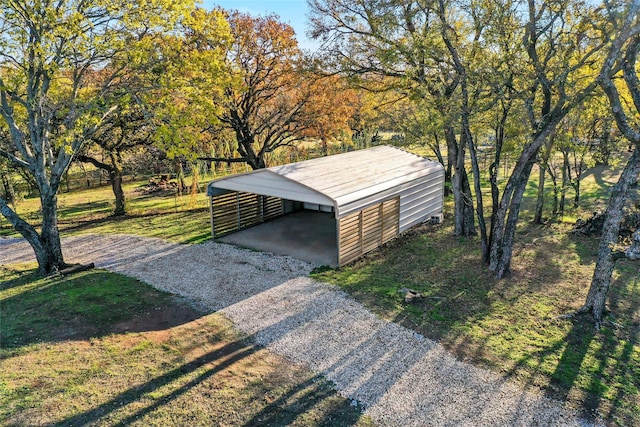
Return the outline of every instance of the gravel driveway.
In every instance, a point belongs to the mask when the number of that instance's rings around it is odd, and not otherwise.
[[[340,393],[363,404],[367,415],[381,425],[398,426],[560,426],[589,425],[558,402],[523,390],[492,372],[458,361],[439,344],[401,326],[381,320],[335,287],[314,281],[307,276],[313,265],[291,258],[250,251],[213,242],[196,245],[177,245],[157,239],[128,236],[83,235],[64,239],[63,246],[67,262],[95,262],[97,267],[135,277],[165,291],[179,294],[212,311],[221,311],[258,343],[295,362],[302,363],[332,380]],[[32,250],[24,241],[17,239],[0,239],[0,264],[34,260]]]

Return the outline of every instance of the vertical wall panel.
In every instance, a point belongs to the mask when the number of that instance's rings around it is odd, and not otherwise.
[[[339,229],[338,236],[339,247],[338,252],[338,262],[340,266],[347,264],[359,258],[368,252],[397,236],[399,228],[399,197],[395,197],[346,216],[339,219],[338,225]]]
[[[281,216],[284,214],[284,204],[282,199],[276,197],[257,195],[258,194],[239,192],[231,192],[211,197],[212,231],[213,238],[217,238],[236,231],[262,223]]]
[[[400,195],[399,220],[399,232],[403,232],[414,225],[418,224],[430,219],[433,216],[442,215],[444,199],[444,173],[442,169],[438,172],[430,175],[415,183],[411,187],[403,189]]]

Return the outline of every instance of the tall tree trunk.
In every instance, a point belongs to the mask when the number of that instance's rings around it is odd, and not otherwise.
[[[123,177],[122,170],[118,168],[113,168],[109,173],[109,177],[111,185],[115,198],[115,205],[113,213],[113,216],[121,216],[125,215],[127,210],[127,206],[125,194],[122,187]]]
[[[451,166],[448,161],[445,161],[440,146],[438,139],[436,137],[436,142],[432,148],[439,162],[443,167],[445,171],[445,184],[444,195],[445,197],[451,194]]]
[[[512,258],[513,246],[515,239],[515,234],[521,206],[522,201],[531,172],[535,162],[533,159],[525,165],[525,169],[516,183],[511,201],[507,220],[504,228],[504,232],[502,242],[501,255],[496,265],[496,277],[501,278],[510,273],[510,263]]]
[[[190,190],[190,194],[194,195],[198,193],[200,191],[199,182],[199,175],[198,168],[196,164],[192,164],[192,182]]]
[[[502,107],[502,113],[495,129],[495,135],[496,143],[494,159],[489,169],[490,181],[492,200],[492,207],[488,243],[488,248],[485,259],[482,260],[486,265],[490,264],[492,243],[494,238],[493,232],[500,200],[499,198],[500,192],[497,181],[500,169],[502,150],[504,145],[506,125],[512,103],[501,101]]]
[[[57,186],[42,185],[40,190],[41,194],[40,198],[42,206],[42,226],[41,233],[38,234],[35,228],[22,219],[9,207],[4,199],[0,197],[0,212],[12,225],[29,243],[33,249],[38,263],[38,267],[40,275],[48,275],[54,273],[67,266],[63,258],[57,221]]]
[[[115,205],[113,215],[116,216],[122,216],[126,214],[127,206],[125,194],[122,187],[123,181],[123,168],[120,161],[120,153],[110,153],[111,164],[111,168],[108,169],[110,183],[115,197]]]
[[[453,172],[456,162],[456,157],[457,149],[455,143],[455,134],[454,139],[451,143],[448,137],[444,138],[447,145],[447,162],[445,170],[445,177],[449,176],[448,177],[450,182],[453,188]]]
[[[539,162],[538,163],[540,176],[539,178],[536,205],[533,223],[536,224],[542,224],[542,220],[544,211],[544,206],[545,182],[546,172],[549,167],[549,160],[552,152],[552,148],[554,140],[553,136],[547,139],[543,153]]]
[[[109,153],[110,164],[106,163],[85,155],[79,155],[75,158],[82,163],[90,163],[102,171],[104,171],[108,174],[109,180],[115,199],[114,216],[121,216],[126,214],[127,210],[127,203],[125,194],[122,187],[123,179],[123,169],[121,164],[120,153]]]
[[[321,142],[320,147],[321,145],[321,152],[323,156],[327,156],[329,154],[327,138],[324,134],[324,133],[321,132],[320,138]]]
[[[591,313],[597,329],[601,327],[609,288],[614,267],[618,258],[623,257],[614,252],[613,247],[617,243],[627,194],[629,187],[637,180],[640,173],[640,145],[636,147],[619,179],[613,189],[605,215],[605,219],[598,252],[598,257],[591,284],[585,303],[577,312],[582,313]]]
[[[553,190],[553,201],[552,214],[554,217],[558,215],[559,201],[559,194],[560,192],[557,178],[557,174],[554,173],[550,167],[548,169],[550,176],[552,180]]]
[[[176,175],[178,190],[178,195],[182,195],[186,186],[184,179],[184,171],[182,166],[182,162],[178,155],[173,159],[174,167],[174,171]]]
[[[252,169],[253,170],[261,169],[266,168],[266,163],[263,157],[259,156],[254,156],[253,158],[247,161],[247,162]]]
[[[53,269],[57,270],[65,267],[66,265],[63,259],[57,219],[57,189],[49,187],[43,191],[42,188],[40,197],[42,206],[42,223],[41,236],[44,246],[48,253]]]
[[[504,238],[510,234],[515,234],[515,225],[518,219],[521,202],[535,161],[542,146],[549,138],[564,115],[563,112],[550,118],[544,127],[534,135],[531,143],[525,146],[511,174],[503,192],[499,207],[495,215],[495,221],[491,231],[493,237],[491,241],[489,269],[496,272],[496,276],[499,280],[506,273],[510,271],[510,267],[513,239]]]
[[[489,251],[486,224],[484,216],[484,209],[480,173],[475,145],[472,139],[470,130],[469,130],[467,122],[465,132],[472,162],[472,170],[474,178],[474,187],[476,199],[476,212],[478,220],[478,224],[480,229],[482,260],[489,260]]]
[[[541,36],[551,27],[537,22],[544,16],[543,9],[538,9],[535,2],[531,0],[527,3],[529,20],[523,41],[530,63],[534,67],[536,75],[534,89],[531,93],[532,96],[524,100],[533,132],[530,143],[526,144],[506,184],[492,230],[489,269],[496,272],[496,277],[499,279],[509,272],[512,252],[513,239],[523,195],[535,160],[541,148],[555,130],[561,120],[576,106],[586,99],[598,85],[594,80],[576,94],[569,95],[565,90],[570,79],[567,72],[564,76],[565,80],[556,80],[548,77],[560,75],[551,72],[547,59],[548,51],[540,57],[539,42],[545,38]],[[541,114],[534,114],[539,106]],[[590,55],[581,58],[586,61]]]
[[[452,186],[454,198],[454,234],[458,236],[470,237],[476,234],[475,227],[475,221],[473,209],[473,201],[469,182],[465,166],[465,144],[457,142],[454,130],[451,128],[446,128],[445,133],[449,152],[453,152],[455,169],[455,172],[452,177]]]
[[[71,192],[70,191],[69,172],[69,169],[68,168],[64,174],[64,179],[66,190],[67,193]]]
[[[451,165],[449,161],[445,162],[440,145],[440,139],[437,133],[434,132],[435,143],[431,147],[438,161],[445,169],[445,182],[450,183],[451,181]],[[448,158],[449,160],[449,155]]]
[[[15,230],[19,232],[29,243],[33,250],[38,264],[39,274],[44,276],[54,272],[62,266],[56,267],[55,261],[51,258],[50,253],[47,249],[45,243],[34,227],[29,224],[18,216],[8,205],[4,199],[0,197],[0,211],[5,218],[11,223]]]
[[[8,203],[14,203],[16,199],[15,190],[8,170],[4,166],[0,171],[0,179],[1,179],[5,194],[5,198]]]
[[[563,150],[563,155],[562,178],[561,195],[560,199],[559,210],[560,215],[564,215],[565,206],[566,200],[566,192],[567,188],[570,184],[570,167],[568,154],[566,150]]]
[[[488,259],[488,243],[483,207],[483,202],[478,161],[470,124],[471,106],[470,108],[466,67],[453,41],[457,36],[453,27],[447,22],[447,7],[444,0],[439,0],[438,14],[441,24],[441,37],[449,52],[459,79],[462,104],[460,108],[461,138],[459,145],[459,151],[456,166],[456,174],[463,172],[463,178],[465,186],[469,185],[464,163],[464,145],[468,145],[472,166],[472,171],[474,178],[474,187],[475,191],[478,223],[480,229],[482,250],[482,259]],[[465,209],[469,209],[473,220],[473,203],[470,189],[465,188]],[[469,223],[465,235],[475,234],[475,228],[473,223]]]
[[[579,159],[575,151],[573,155],[574,156],[573,160],[575,176],[571,181],[571,185],[574,191],[573,208],[578,208],[579,206],[580,199],[581,181],[584,170],[585,164],[584,160],[585,156],[585,151],[581,151]]]
[[[543,222],[544,196],[545,192],[544,191],[546,171],[544,164],[545,160],[543,158],[538,164],[539,175],[538,184],[536,203],[535,212],[533,222],[535,224],[542,224]]]

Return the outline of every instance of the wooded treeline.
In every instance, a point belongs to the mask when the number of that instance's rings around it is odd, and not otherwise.
[[[455,203],[454,215],[455,233],[466,237],[480,232],[482,256],[489,269],[500,279],[509,273],[516,231],[524,194],[535,164],[540,168],[539,197],[535,220],[542,222],[544,178],[549,175],[560,198],[554,205],[554,213],[564,210],[567,188],[573,189],[575,205],[579,203],[580,179],[590,152],[593,160],[606,161],[618,137],[622,136],[632,152],[625,169],[612,193],[606,214],[602,243],[589,297],[580,312],[591,312],[598,327],[601,323],[606,295],[614,265],[613,253],[628,189],[637,179],[640,166],[638,141],[640,103],[637,56],[640,45],[639,2],[525,1],[504,0],[471,2],[442,0],[411,1],[311,0],[313,35],[322,40],[326,57],[334,67],[370,89],[395,91],[404,98],[414,123],[408,124],[405,112],[402,119],[417,138],[429,138],[438,158],[439,141],[445,141]],[[491,210],[486,220],[478,153],[481,144],[490,146],[495,157],[490,167]],[[496,175],[507,146],[517,159],[505,183],[498,185]],[[560,173],[553,164],[561,153]]]
[[[425,145],[444,166],[454,202],[455,235],[469,237],[479,234],[483,262],[500,278],[508,275],[525,190],[535,168],[539,168],[538,195],[533,221],[541,223],[549,216],[561,215],[569,203],[580,204],[580,181],[587,167],[608,162],[614,154],[629,150],[628,161],[609,202],[591,292],[581,312],[591,312],[599,327],[617,252],[618,233],[628,190],[637,180],[640,169],[640,85],[637,60],[640,43],[639,0],[591,2],[556,0],[311,0],[310,34],[322,44],[318,52],[301,51],[292,28],[274,16],[256,17],[235,11],[198,9],[192,1],[127,2],[110,0],[33,2],[0,1],[0,18],[4,36],[0,41],[0,176],[3,187],[0,211],[33,246],[43,275],[64,268],[57,226],[57,195],[64,175],[73,162],[84,162],[107,172],[116,199],[114,215],[125,215],[127,206],[122,184],[125,160],[152,148],[170,159],[181,187],[184,164],[200,158],[210,162],[245,163],[254,169],[266,167],[273,152],[300,143],[319,145],[318,152],[326,154],[332,141],[369,142],[380,128],[399,134],[396,143]],[[42,203],[42,225],[40,231],[19,217],[9,203],[15,198],[11,182],[16,173],[24,175],[38,192]],[[550,207],[544,204],[545,179],[552,182],[553,201]],[[499,171],[506,167],[507,177],[499,180]],[[482,167],[489,157],[488,171]]]

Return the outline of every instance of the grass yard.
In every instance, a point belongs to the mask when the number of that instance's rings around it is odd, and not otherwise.
[[[84,424],[113,425],[212,424],[252,425],[257,424],[368,424],[357,409],[333,393],[325,381],[260,349],[238,335],[221,316],[203,316],[169,297],[131,279],[98,271],[83,273],[70,280],[36,278],[28,266],[0,266],[1,329],[0,422],[9,425]],[[603,207],[609,190],[618,177],[615,171],[599,168],[591,169],[582,183],[582,205],[543,226],[530,225],[537,186],[536,168],[525,197],[514,253],[511,277],[498,281],[480,264],[479,240],[453,238],[449,215],[442,226],[424,226],[413,230],[347,268],[315,271],[314,278],[336,284],[382,317],[404,325],[441,342],[459,358],[503,374],[534,390],[540,390],[612,425],[640,425],[640,264],[620,261],[615,272],[608,306],[612,311],[600,333],[594,333],[589,317],[559,321],[558,316],[577,309],[585,300],[595,262],[598,238],[571,236],[566,232],[578,217],[586,218]],[[109,186],[60,194],[60,223],[63,236],[80,233],[122,233],[158,237],[181,243],[201,242],[210,238],[208,202],[205,194],[178,197],[172,194],[143,196],[135,191],[144,181],[126,184],[131,214],[120,218],[110,217],[112,195]],[[18,204],[18,211],[33,223],[38,223],[38,200],[28,199]],[[423,301],[405,304],[400,288],[410,288],[426,295]],[[6,221],[0,217],[0,236],[16,236]],[[450,199],[445,212],[452,212]]]
[[[297,425],[301,426],[372,425],[349,400],[336,395],[327,381],[252,344],[251,340],[235,331],[226,319],[216,314],[204,315],[168,294],[162,293],[136,280],[98,270],[81,273],[67,279],[59,278],[39,279],[34,274],[32,265],[0,265],[0,344],[0,425],[14,426],[75,425],[123,426],[210,425]]]
[[[568,236],[566,226],[541,227],[525,226],[520,230],[514,254],[513,276],[498,282],[480,263],[479,240],[452,239],[452,226],[422,226],[352,265],[336,270],[318,270],[313,275],[316,279],[336,284],[384,318],[404,325],[442,343],[460,359],[487,367],[516,380],[529,389],[541,389],[554,398],[567,400],[575,407],[617,425],[640,425],[640,264],[622,261],[616,270],[610,296],[611,313],[605,327],[596,335],[588,317],[559,321],[558,316],[577,309],[584,301],[593,271],[598,240],[594,238]],[[401,288],[408,288],[423,293],[426,297],[418,303],[405,303]]]
[[[70,235],[82,233],[125,234],[133,234],[150,237],[158,237],[178,243],[198,243],[210,238],[209,214],[208,199],[205,193],[190,194],[179,196],[171,191],[158,194],[142,195],[138,190],[149,181],[144,180],[126,183],[124,189],[129,205],[129,210],[127,216],[117,217],[110,216],[113,209],[113,194],[110,186],[97,187],[59,194],[59,227],[63,235]],[[38,198],[28,198],[17,204],[17,212],[32,224],[38,226],[40,222],[39,202]],[[0,236],[8,236],[19,237],[7,220],[0,216]]]

